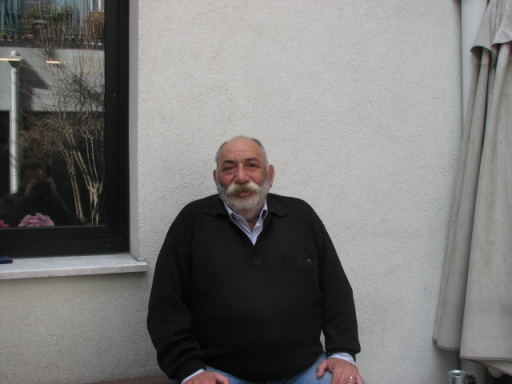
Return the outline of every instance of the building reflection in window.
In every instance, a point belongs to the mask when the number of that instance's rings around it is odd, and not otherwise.
[[[104,41],[105,19],[102,1],[80,0],[0,0],[0,63],[0,196],[0,226],[12,228],[21,226],[54,225],[99,225],[105,223],[105,112],[105,68]]]

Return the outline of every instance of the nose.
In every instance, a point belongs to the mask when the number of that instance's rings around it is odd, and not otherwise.
[[[240,184],[244,184],[248,182],[249,180],[247,173],[246,175],[245,169],[243,164],[239,164],[237,168],[236,177],[236,182]]]

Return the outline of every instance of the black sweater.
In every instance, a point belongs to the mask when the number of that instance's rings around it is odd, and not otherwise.
[[[324,332],[327,353],[346,352],[354,355],[360,351],[352,291],[330,238],[322,222],[310,206],[302,200],[270,194],[267,199],[269,213],[264,223],[264,228],[254,246],[249,239],[229,218],[220,198],[215,195],[188,204],[179,214],[171,226],[157,260],[149,305],[148,322],[149,333],[155,346],[160,367],[169,377],[180,381],[207,364],[245,380],[256,381],[269,381],[293,376],[312,365],[322,350],[319,333]]]

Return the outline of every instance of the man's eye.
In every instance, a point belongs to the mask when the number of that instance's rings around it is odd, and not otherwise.
[[[247,167],[250,168],[254,168],[252,169],[257,168],[257,165],[255,164],[248,164]]]

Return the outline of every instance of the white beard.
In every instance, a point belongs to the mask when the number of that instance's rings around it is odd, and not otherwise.
[[[221,185],[217,179],[217,188],[220,197],[225,204],[236,213],[248,220],[254,219],[260,212],[264,204],[270,188],[270,181],[267,176],[261,186],[251,181],[245,184],[239,184],[233,183],[226,188]],[[243,191],[253,192],[250,195],[241,197],[235,195]]]

